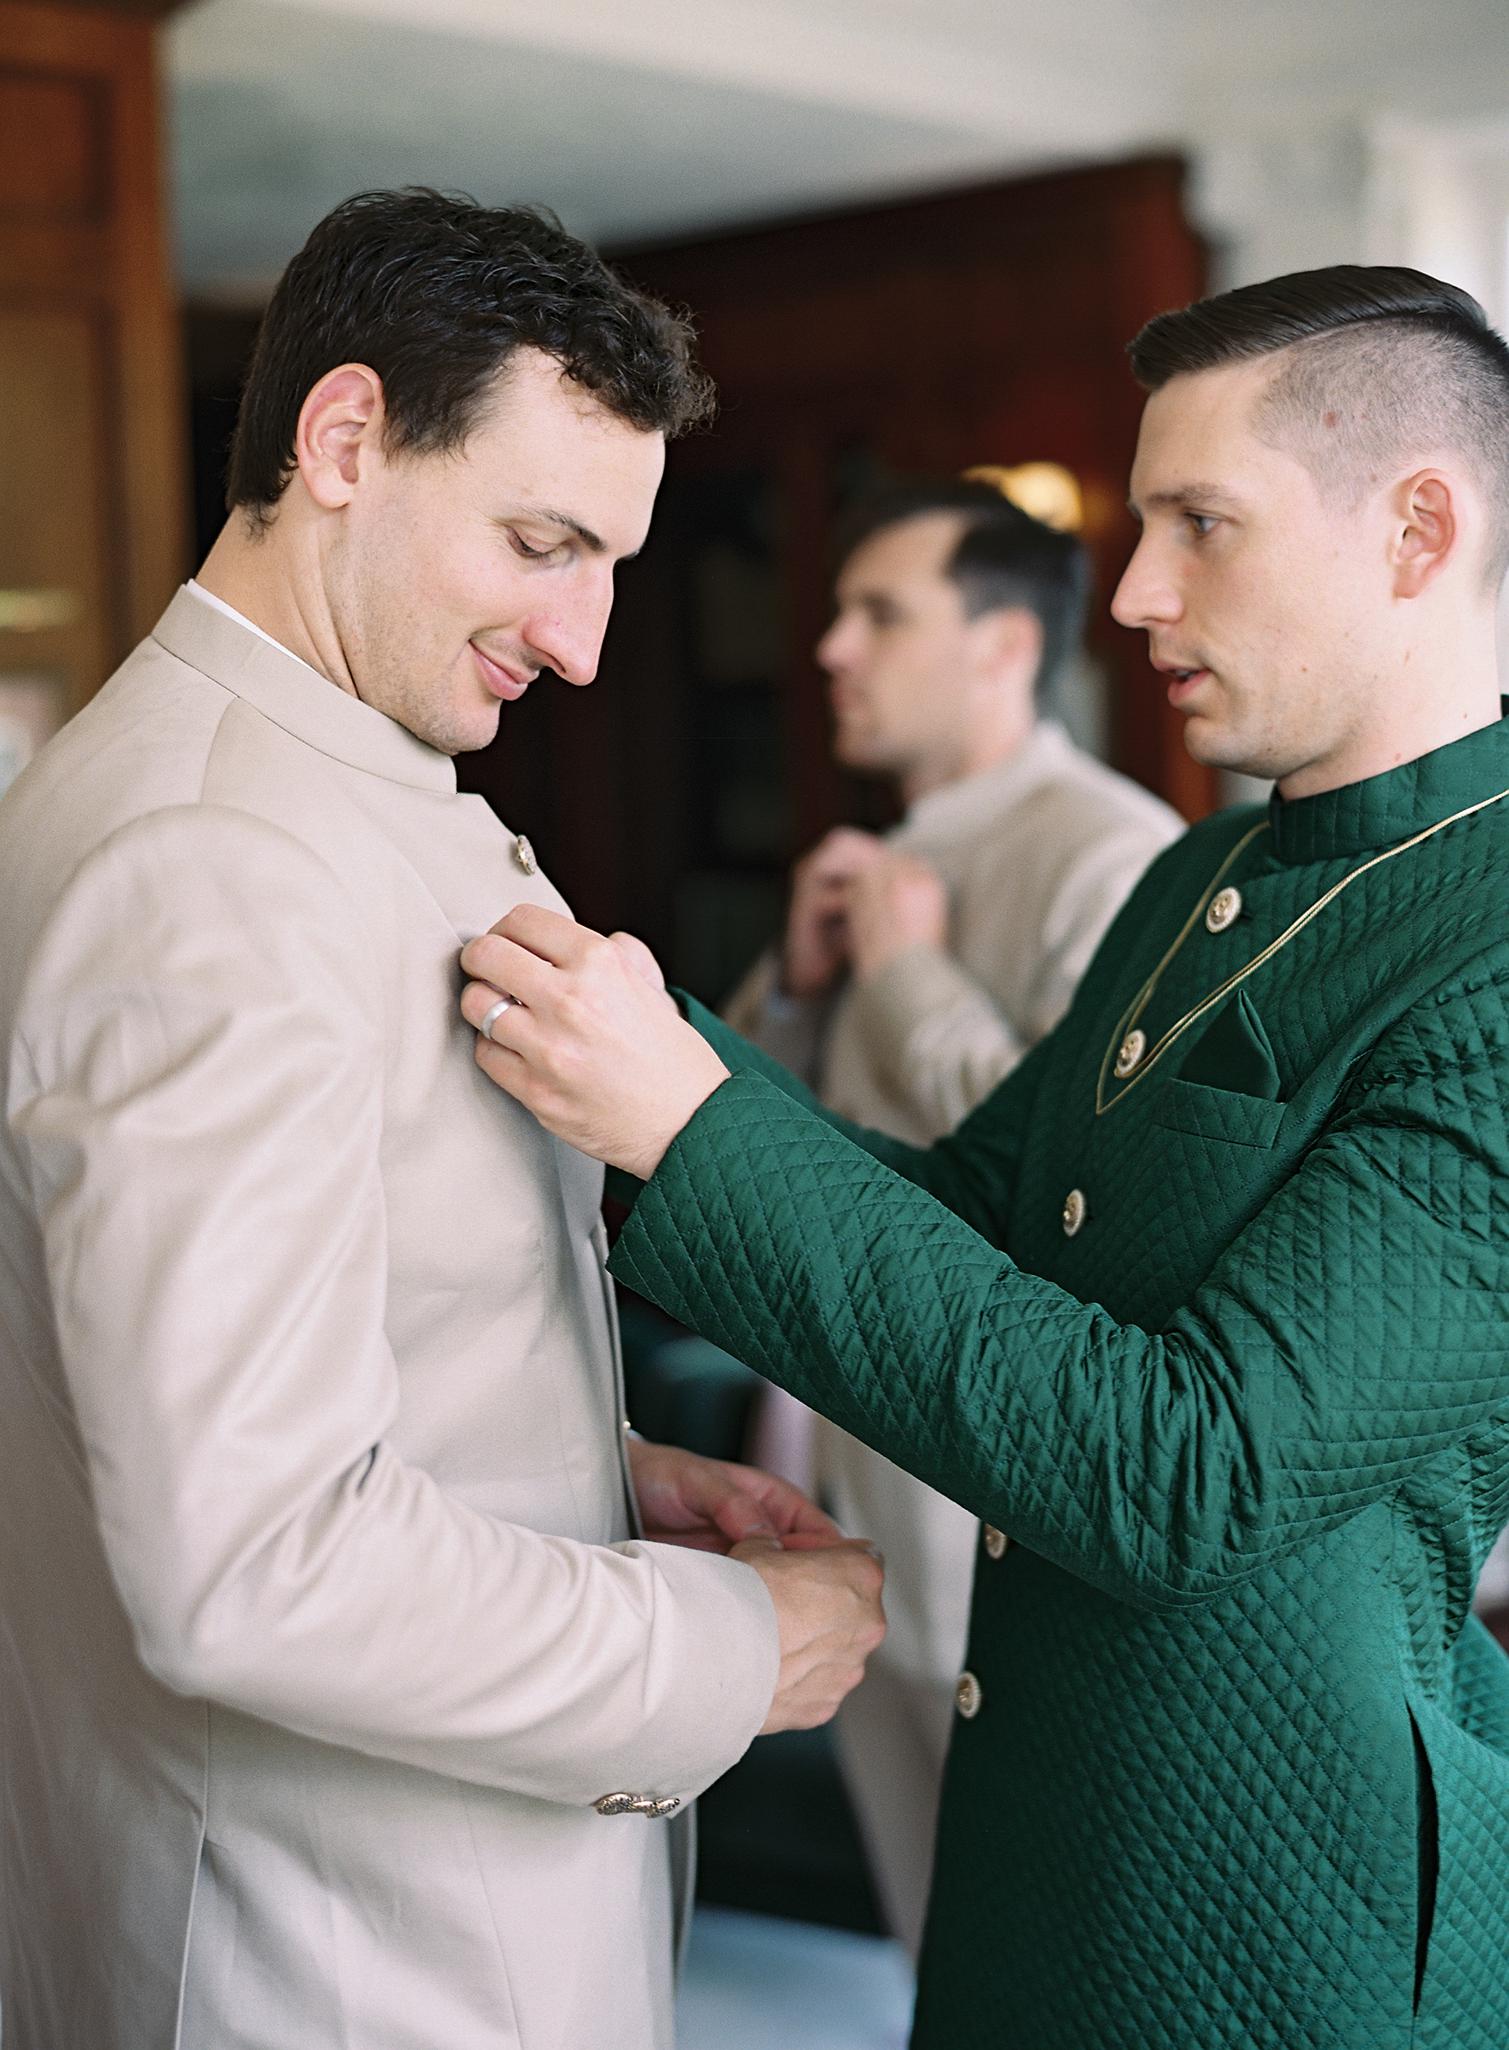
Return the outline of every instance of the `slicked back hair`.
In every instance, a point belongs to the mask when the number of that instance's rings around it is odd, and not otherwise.
[[[845,522],[841,534],[845,559],[873,535],[913,519],[937,514],[954,515],[961,521],[959,537],[943,569],[960,591],[966,619],[1001,610],[1022,608],[1038,619],[1043,645],[1033,685],[1040,699],[1048,695],[1083,632],[1090,582],[1087,552],[1074,536],[1055,530],[1020,509],[991,484],[961,479],[912,480],[891,486],[862,501]]]
[[[1406,267],[1337,265],[1245,286],[1156,317],[1128,345],[1134,373],[1147,390],[1158,391],[1174,377],[1282,352],[1284,358],[1258,404],[1253,425],[1263,439],[1298,456],[1323,489],[1338,491],[1355,504],[1399,467],[1451,452],[1465,459],[1487,500],[1491,525],[1486,573],[1495,589],[1509,570],[1509,343],[1490,325],[1479,303],[1461,289]]]
[[[710,419],[713,386],[693,361],[691,328],[685,318],[632,288],[543,209],[484,207],[468,197],[417,188],[360,193],[340,204],[317,225],[283,275],[264,316],[243,392],[230,456],[227,503],[265,526],[295,468],[295,433],[304,399],[323,375],[348,361],[367,365],[382,379],[387,450],[443,453],[461,448],[483,410],[496,376],[517,349],[531,347],[550,356],[604,407],[637,428],[673,436]]]

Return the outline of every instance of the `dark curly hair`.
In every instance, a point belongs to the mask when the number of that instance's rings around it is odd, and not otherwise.
[[[694,361],[689,320],[631,287],[542,208],[488,208],[465,196],[412,188],[356,194],[325,216],[287,267],[264,316],[243,391],[230,456],[226,503],[265,526],[295,467],[294,440],[300,408],[322,374],[347,361],[367,364],[383,381],[387,448],[436,453],[460,448],[475,424],[491,382],[517,348],[532,347],[548,355],[610,411],[639,429],[674,436],[710,420],[713,386]]]

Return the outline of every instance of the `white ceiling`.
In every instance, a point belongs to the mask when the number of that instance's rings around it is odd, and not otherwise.
[[[318,216],[361,187],[419,182],[463,188],[486,200],[544,200],[578,233],[621,244],[1159,146],[1191,149],[1259,118],[1330,123],[1346,111],[1430,119],[1502,118],[1509,110],[1509,4],[1493,0],[1292,0],[778,0],[199,0],[173,16],[165,33],[179,274],[191,295],[256,301]]]

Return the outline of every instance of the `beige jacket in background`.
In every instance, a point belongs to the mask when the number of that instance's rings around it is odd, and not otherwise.
[[[757,1576],[733,1561],[633,1540],[596,1166],[558,1144],[479,1074],[457,1005],[459,945],[521,900],[561,906],[480,798],[456,794],[453,763],[187,591],[98,697],[41,755],[0,805],[0,1030],[8,1062],[0,1166],[0,1545],[0,1975],[10,2050],[665,2050],[671,2040],[674,1824],[594,1810],[611,1791],[688,1800],[739,1757],[767,1711],[778,1665],[774,1613]]]

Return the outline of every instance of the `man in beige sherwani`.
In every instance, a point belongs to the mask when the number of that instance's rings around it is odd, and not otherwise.
[[[758,1732],[828,1715],[879,1636],[879,1565],[781,1482],[625,1439],[595,1168],[486,1085],[455,1009],[458,946],[510,901],[560,907],[526,843],[456,788],[451,755],[484,743],[539,669],[590,682],[620,560],[644,542],[667,436],[706,403],[682,330],[542,218],[419,194],[365,196],[322,222],[278,289],[248,382],[232,461],[232,518],[193,585],[0,806],[0,1024],[8,1054],[0,1182],[0,1975],[8,2050],[667,2050],[686,1805]]]
[[[861,511],[837,583],[837,615],[817,651],[831,682],[837,756],[848,768],[893,779],[907,809],[887,840],[840,828],[797,867],[784,945],[757,965],[728,1006],[731,1023],[802,1076],[829,1105],[861,1123],[923,1145],[952,1130],[1058,1020],[1110,921],[1151,859],[1183,829],[1170,808],[1077,748],[1038,708],[1078,649],[1086,591],[1086,558],[1077,541],[1030,518],[985,480],[900,485]],[[937,1810],[981,1529],[963,1510],[833,1425],[812,1418],[816,1471],[847,1527],[875,1534],[887,1552],[889,1637],[838,1718],[839,1750],[890,1926],[916,1956],[927,1902]]]

